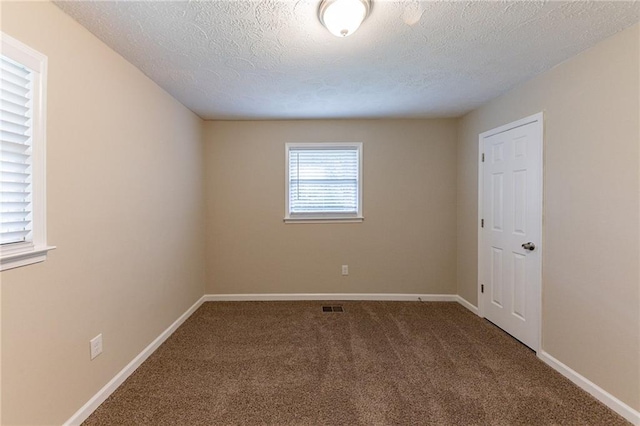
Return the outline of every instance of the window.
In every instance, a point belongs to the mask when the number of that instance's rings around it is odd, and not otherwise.
[[[336,221],[359,222],[363,220],[362,211],[362,143],[287,143],[286,148],[287,159],[286,180],[286,197],[285,222],[308,221]]]
[[[2,51],[0,58],[0,271],[45,260],[48,250],[53,249],[46,244],[45,202],[45,122],[47,57],[39,53],[1,32]]]

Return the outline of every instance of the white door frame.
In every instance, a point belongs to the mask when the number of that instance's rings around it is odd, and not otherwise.
[[[541,207],[540,218],[541,240],[536,249],[540,251],[540,276],[536,286],[540,291],[536,298],[539,316],[537,323],[538,344],[536,348],[531,348],[538,354],[542,349],[542,264],[544,244],[543,243],[544,227],[543,217],[544,207],[543,203],[544,185],[543,165],[544,161],[543,153],[544,137],[544,113],[542,112],[524,118],[482,133],[479,135],[478,152],[478,220],[477,224],[478,234],[478,267],[477,272],[478,280],[477,285],[478,307],[478,314],[481,318],[485,318],[484,311],[484,307],[483,294],[481,290],[482,280],[482,267],[484,259],[482,250],[483,244],[483,229],[480,222],[483,218],[483,180],[484,164],[482,159],[484,144],[484,139],[509,130],[527,125],[538,121],[542,127],[542,140],[539,145],[540,153],[539,175],[541,180],[540,184],[539,201]]]

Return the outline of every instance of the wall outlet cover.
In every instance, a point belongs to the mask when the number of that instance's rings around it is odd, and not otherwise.
[[[97,335],[97,336],[90,340],[90,352],[91,360],[92,360],[102,353],[103,348],[102,335],[102,334]]]

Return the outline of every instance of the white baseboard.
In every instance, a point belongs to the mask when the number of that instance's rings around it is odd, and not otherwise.
[[[205,299],[202,297],[197,301],[173,323],[165,330],[139,354],[101,389],[82,407],[65,422],[64,426],[80,425],[84,421],[140,366],[160,345],[170,337],[177,328],[181,325],[201,306]]]
[[[80,425],[165,341],[171,336],[176,329],[186,321],[204,302],[211,301],[282,301],[305,300],[347,300],[394,301],[429,301],[452,302],[459,301],[459,296],[452,294],[356,294],[341,293],[318,294],[302,293],[298,294],[212,294],[204,295],[164,331],[101,389],[83,406],[65,422],[63,426],[71,426]]]
[[[403,294],[381,293],[377,294],[367,293],[289,293],[283,294],[270,293],[266,294],[206,294],[203,301],[309,301],[316,300],[339,301],[405,301],[444,302],[458,302],[458,296],[454,294]]]
[[[469,302],[465,299],[458,295],[457,296],[456,301],[464,307],[471,311],[474,314],[479,316],[479,310],[477,306],[475,306]]]
[[[66,426],[79,425],[85,420],[181,325],[205,302],[210,301],[292,301],[296,300],[359,301],[414,301],[437,302],[457,302],[477,315],[479,309],[458,295],[450,294],[400,294],[382,293],[378,294],[360,293],[322,293],[316,294],[301,293],[297,294],[208,294],[203,296],[152,342],[86,403],[63,424]],[[636,426],[640,426],[640,413],[542,350],[539,350],[538,357],[544,362]]]
[[[634,425],[640,426],[640,413],[620,400],[558,360],[543,350],[539,350],[537,354],[541,360],[597,399],[630,422]]]

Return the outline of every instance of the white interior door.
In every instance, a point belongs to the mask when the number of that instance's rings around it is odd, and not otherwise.
[[[540,342],[542,211],[542,113],[479,135],[480,137],[480,180],[479,276],[480,314],[534,350],[538,350]]]

